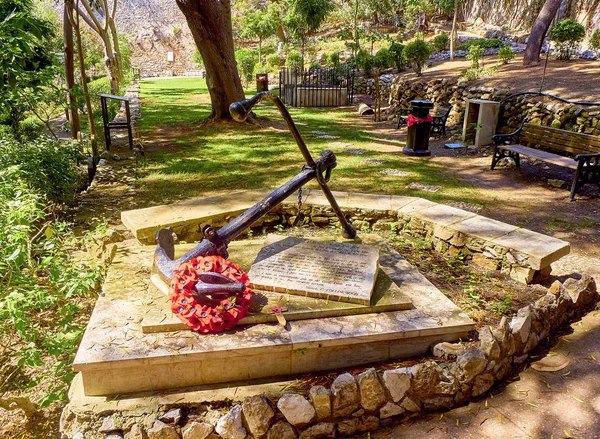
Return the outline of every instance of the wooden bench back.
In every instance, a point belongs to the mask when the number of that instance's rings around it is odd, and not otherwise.
[[[523,127],[520,136],[520,143],[532,144],[540,147],[574,155],[581,154],[600,153],[600,137],[587,134],[580,133],[549,127],[534,125],[527,123]]]

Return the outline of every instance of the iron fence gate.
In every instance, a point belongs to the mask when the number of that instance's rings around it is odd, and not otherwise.
[[[332,68],[323,68],[321,69],[282,69],[279,73],[279,97],[285,104],[295,107],[326,107],[343,106],[352,104],[354,96],[354,79],[355,71],[351,69],[345,72]]]

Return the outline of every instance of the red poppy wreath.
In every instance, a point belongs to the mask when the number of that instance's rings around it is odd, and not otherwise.
[[[247,316],[253,295],[248,276],[239,266],[219,256],[197,257],[180,266],[171,280],[171,287],[169,293],[172,311],[184,324],[201,333],[216,333],[234,327],[243,318]],[[200,281],[199,275],[204,272],[211,272],[220,274],[236,282],[242,282],[245,286],[244,290],[222,300],[216,299],[200,298],[194,290],[195,285]]]

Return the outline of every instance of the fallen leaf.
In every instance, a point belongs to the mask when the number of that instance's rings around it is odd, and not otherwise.
[[[574,397],[572,398],[581,403],[584,403],[584,401],[576,397]]]
[[[527,404],[533,407],[538,408],[540,407],[536,404],[532,403],[530,403],[528,402]]]

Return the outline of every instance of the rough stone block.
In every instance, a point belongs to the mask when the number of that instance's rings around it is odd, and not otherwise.
[[[401,368],[393,370],[386,370],[383,374],[383,380],[388,391],[393,401],[397,403],[402,400],[410,388],[411,384],[412,372],[411,368]]]
[[[242,406],[244,426],[248,432],[258,439],[264,436],[267,432],[275,416],[274,412],[264,396],[265,395],[256,395],[243,399]]]
[[[288,422],[294,426],[303,426],[309,424],[315,418],[316,413],[314,408],[310,402],[300,395],[296,394],[285,394],[278,400],[277,407],[282,413]]]
[[[322,386],[314,386],[309,390],[310,398],[315,409],[317,416],[318,420],[323,420],[329,418],[331,415],[331,391]]]
[[[348,416],[356,410],[359,406],[358,386],[353,376],[347,373],[345,373],[337,377],[332,384],[331,388],[333,403],[333,416],[338,417],[343,417]]]
[[[377,373],[374,368],[371,368],[357,376],[361,405],[365,410],[374,412],[386,402],[386,393]]]

